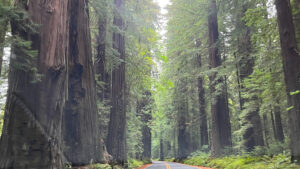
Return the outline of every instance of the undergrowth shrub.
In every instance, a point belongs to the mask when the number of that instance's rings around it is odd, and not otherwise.
[[[142,161],[134,159],[129,159],[129,168],[131,169],[135,169],[144,165],[145,164],[151,163],[148,161]]]
[[[207,155],[197,156],[191,157],[183,162],[186,163],[184,164],[202,166],[215,168],[218,169],[299,169],[300,167],[299,165],[292,164],[290,160],[290,155],[285,153],[271,157],[266,155],[262,156],[252,156],[248,155],[238,156],[232,156],[212,159]]]

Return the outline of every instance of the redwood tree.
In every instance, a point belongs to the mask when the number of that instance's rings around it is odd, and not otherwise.
[[[176,158],[182,160],[182,159],[186,159],[190,153],[190,135],[188,125],[188,102],[186,96],[182,96],[178,95],[178,100],[179,98],[177,105],[178,113],[177,117],[178,133],[178,138],[177,136],[178,144],[178,153]]]
[[[239,87],[242,92],[245,92],[244,84],[246,79],[253,73],[253,69],[255,61],[255,57],[251,57],[252,48],[251,39],[251,31],[250,27],[246,26],[245,21],[242,21],[242,19],[245,15],[246,11],[252,6],[248,3],[243,3],[242,8],[241,16],[238,16],[237,20],[237,24],[239,35],[237,42],[238,44],[238,51],[236,55],[238,56],[239,60],[238,66],[239,70],[239,78],[241,83]],[[245,114],[244,119],[243,127],[245,127],[245,131],[243,134],[243,144],[246,151],[250,151],[254,149],[255,146],[264,146],[263,132],[261,120],[259,113],[259,107],[252,106],[254,108]],[[245,108],[245,103],[250,102],[255,102],[255,103],[259,102],[258,98],[255,96],[247,99],[242,97],[240,99],[241,109],[244,110]]]
[[[64,152],[68,161],[74,166],[86,165],[92,162],[103,162],[102,148],[100,138],[96,97],[95,78],[93,68],[91,48],[91,39],[89,27],[89,15],[88,0],[73,0],[69,2],[69,42],[68,65],[68,78],[67,82],[68,90],[68,99],[65,107],[63,125],[64,123]]]
[[[283,66],[285,78],[287,97],[288,95],[288,105],[290,106],[288,114],[289,119],[290,137],[291,142],[290,146],[291,150],[292,161],[296,161],[300,163],[300,118],[300,94],[297,94],[297,91],[300,91],[300,59],[299,52],[297,48],[297,44],[294,26],[293,22],[292,11],[291,7],[290,0],[276,0],[275,2],[277,10],[278,18],[279,29],[281,48],[282,50]]]
[[[110,72],[107,71],[107,69],[106,64],[107,66],[106,52],[107,46],[106,48],[107,24],[107,9],[102,9],[100,10],[105,10],[105,12],[101,12],[102,16],[99,16],[98,23],[98,34],[96,38],[95,62],[94,67],[97,79],[96,80],[102,84],[97,85],[98,92],[98,97],[101,102],[105,102],[109,101],[110,97],[111,82],[110,81]]]
[[[3,133],[0,144],[0,169],[15,168],[24,168],[59,169],[63,168],[64,155],[61,151],[62,137],[61,133],[63,110],[66,98],[67,59],[68,39],[68,17],[67,12],[68,0],[60,1],[61,0],[46,1],[38,0],[32,1],[22,0],[18,0],[14,2],[19,11],[26,10],[30,19],[21,21],[24,15],[20,15],[18,20],[11,21],[12,33],[14,36],[18,36],[25,40],[33,42],[29,50],[37,50],[38,53],[35,60],[28,60],[30,54],[26,50],[17,44],[12,45],[12,52],[9,76],[9,87],[6,106]],[[27,28],[31,22],[40,25],[35,32]],[[41,79],[37,80],[32,68],[37,68],[39,73],[43,75]],[[24,65],[26,62],[31,64],[25,67],[20,65]]]
[[[126,138],[126,120],[125,83],[125,39],[123,31],[124,29],[124,22],[122,18],[121,14],[124,10],[125,4],[125,0],[114,0],[116,10],[114,13],[114,25],[120,29],[113,33],[113,48],[117,50],[119,54],[119,59],[120,63],[115,67],[112,73],[112,86],[111,107],[110,120],[109,124],[108,135],[106,142],[108,152],[113,156],[115,162],[124,165],[127,163]]]
[[[152,100],[151,98],[151,94],[148,90],[147,92],[145,92],[140,100],[138,100],[137,105],[137,112],[140,117],[143,124],[142,127],[142,141],[143,145],[142,148],[143,150],[141,156],[141,160],[151,162],[151,128],[149,127],[149,123],[152,118],[150,105],[151,105]]]
[[[211,117],[212,121],[211,130],[211,156],[219,156],[222,154],[222,150],[226,147],[232,145],[231,136],[231,131],[230,120],[225,89],[224,81],[215,71],[210,77],[210,89],[213,96],[211,106]],[[218,68],[222,63],[218,47],[219,34],[218,30],[218,26],[217,9],[216,0],[210,0],[210,8],[208,18],[209,42],[209,62],[210,68]],[[221,89],[216,86],[221,83]]]
[[[199,105],[200,125],[200,145],[201,147],[205,145],[209,145],[208,138],[208,134],[207,117],[206,107],[205,98],[205,91],[204,86],[203,77],[198,77],[198,95]],[[200,54],[199,53],[197,58],[198,68],[201,68],[202,66],[202,59]]]

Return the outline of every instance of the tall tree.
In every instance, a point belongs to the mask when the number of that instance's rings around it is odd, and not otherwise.
[[[159,157],[161,161],[163,161],[165,157],[164,156],[164,144],[163,139],[160,139],[160,156]]]
[[[12,53],[9,76],[9,88],[5,113],[5,118],[3,132],[1,139],[0,146],[1,151],[0,158],[0,169],[15,168],[32,168],[55,169],[63,168],[64,155],[61,151],[62,137],[62,122],[63,110],[66,99],[66,82],[67,72],[68,26],[67,24],[69,19],[67,14],[68,4],[68,0],[61,1],[55,0],[46,2],[41,0],[34,1],[16,0],[15,4],[19,11],[26,10],[29,16],[28,20],[22,17],[26,15],[23,11],[16,20],[11,20],[12,33],[14,37],[18,36],[25,40],[33,42],[28,46],[28,50],[36,50],[38,53],[35,60],[27,60],[33,57],[22,45],[17,43],[12,46]],[[32,71],[33,66],[44,76],[37,81]],[[36,31],[32,31],[28,25],[30,22],[40,25]],[[30,65],[21,68],[17,65],[23,65],[30,62]]]
[[[177,156],[176,158],[181,160],[187,158],[190,152],[190,137],[188,125],[189,116],[188,115],[188,101],[186,96],[184,96],[186,92],[182,90],[186,90],[183,86],[182,82],[179,83],[182,83],[178,86],[179,88],[178,93],[176,97],[177,101],[177,108],[178,110],[177,121],[178,127],[177,125],[178,131],[178,138],[177,136],[178,144],[178,151]]]
[[[203,77],[198,77],[198,97],[199,103],[200,109],[199,107],[200,121],[200,146],[208,145],[209,144],[208,139],[209,141],[208,135],[207,118],[206,110],[205,95],[204,82]],[[201,54],[197,54],[197,58],[198,68],[201,68],[202,66],[202,61]]]
[[[226,96],[222,77],[219,77],[215,71],[210,77],[210,89],[213,96],[211,106],[211,116],[212,122],[211,133],[211,155],[214,157],[222,155],[222,150],[227,146],[232,146],[231,135],[231,130],[229,113],[227,105]],[[216,0],[210,0],[210,8],[208,18],[209,42],[209,62],[210,68],[215,69],[222,65],[221,59],[218,47],[219,34],[218,30],[218,26],[217,9]],[[221,85],[221,87],[217,88],[217,85]]]
[[[68,79],[67,83],[68,87],[68,99],[66,103],[63,122],[64,126],[64,153],[68,161],[72,163],[73,166],[80,166],[88,164],[92,162],[103,162],[102,148],[100,140],[100,136],[98,126],[98,115],[96,99],[96,95],[95,78],[93,68],[91,48],[91,39],[89,27],[89,15],[88,0],[73,0],[69,2],[69,15],[70,19],[69,26],[69,42],[68,65]]]
[[[300,59],[299,52],[297,48],[297,45],[295,31],[293,21],[291,5],[289,0],[276,0],[275,3],[277,11],[279,28],[280,40],[282,52],[283,66],[285,78],[287,96],[288,98],[288,105],[290,106],[288,114],[289,120],[290,136],[291,142],[290,144],[292,161],[296,161],[300,163],[300,118],[300,94],[298,93],[300,90],[300,83],[299,79],[300,75]]]
[[[237,20],[236,27],[237,31],[239,35],[238,37],[237,44],[238,49],[236,54],[238,59],[239,77],[241,83],[239,86],[239,91],[245,92],[244,82],[246,78],[247,78],[253,73],[253,69],[255,61],[255,58],[251,54],[252,50],[251,37],[251,30],[242,19],[245,15],[246,11],[253,5],[249,3],[242,3],[242,6],[237,5],[236,8],[240,8],[241,12],[238,13],[236,17],[237,17],[236,22]],[[263,132],[260,115],[259,114],[259,106],[253,106],[254,108],[247,112],[244,116],[244,122],[243,127],[245,131],[243,134],[244,146],[247,151],[253,150],[255,146],[263,146],[264,144],[263,136]],[[245,111],[245,103],[249,102],[250,100],[242,97],[240,99],[241,109]],[[255,103],[259,102],[257,95],[250,98],[251,102]],[[236,3],[239,4],[238,0]]]
[[[98,97],[101,102],[108,101],[109,101],[110,97],[111,82],[110,81],[110,72],[107,71],[107,64],[106,53],[107,47],[106,43],[107,29],[107,16],[108,10],[106,9],[98,9],[101,14],[98,19],[98,34],[96,38],[95,64],[94,65],[96,75],[98,84],[97,88],[98,90]],[[102,5],[106,8],[108,7],[107,2],[104,1]],[[101,12],[104,10],[106,12]]]
[[[111,107],[110,120],[109,124],[108,135],[106,142],[108,152],[113,156],[115,162],[123,165],[127,162],[126,141],[126,117],[125,94],[125,47],[124,26],[124,22],[122,16],[123,11],[124,13],[125,5],[125,0],[114,0],[115,7],[114,18],[114,24],[119,30],[113,33],[113,48],[119,52],[119,58],[120,62],[114,69],[112,73],[112,86]]]
[[[142,139],[143,147],[141,160],[146,161],[150,162],[151,160],[151,129],[149,126],[150,120],[152,119],[150,106],[151,102],[151,94],[150,92],[146,92],[143,94],[143,98],[139,101],[138,100],[137,109],[137,113],[140,114],[142,123],[143,123],[142,130]]]

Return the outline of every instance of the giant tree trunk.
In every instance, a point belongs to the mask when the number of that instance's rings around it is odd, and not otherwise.
[[[92,59],[89,21],[88,0],[72,0],[69,4],[69,15],[70,13],[69,32],[70,36],[69,41],[68,70],[68,101],[66,102],[64,118],[63,125],[64,123],[64,152],[68,161],[74,166],[86,165],[86,164],[103,161],[102,149],[98,127],[98,115],[96,99],[95,77],[94,76]]]
[[[3,169],[30,169],[34,168],[45,169],[59,169],[63,168],[63,153],[61,153],[61,134],[63,109],[66,98],[66,82],[65,84],[67,66],[68,32],[68,21],[67,8],[68,0],[61,1],[55,0],[48,2],[40,0],[29,1],[17,0],[15,3],[18,7],[28,11],[30,20],[34,23],[40,25],[37,33],[30,33],[30,29],[25,31],[19,26],[20,22],[12,21],[12,35],[18,35],[25,39],[32,41],[32,49],[38,50],[37,63],[31,63],[33,68],[35,66],[43,76],[39,82],[31,83],[35,78],[30,70],[14,67],[25,62],[26,54],[17,46],[12,46],[12,53],[9,76],[9,87],[6,107],[5,112],[3,132],[1,139],[0,147],[1,151],[0,156],[0,168]]]
[[[113,157],[115,162],[123,165],[127,162],[126,141],[126,121],[125,86],[125,40],[123,32],[113,32],[113,48],[117,50],[120,55],[119,57],[121,61],[119,65],[115,67],[112,73],[112,89],[111,106],[111,110],[109,126],[107,141],[107,147],[108,151]],[[120,13],[124,10],[124,0],[115,0],[115,6],[117,10],[114,17],[114,25],[118,27],[121,31],[124,30],[124,23],[122,17]]]
[[[300,164],[300,102],[300,94],[292,94],[291,92],[300,91],[300,84],[299,80],[300,76],[300,60],[299,51],[298,51],[293,21],[290,0],[276,0],[275,4],[277,9],[280,38],[282,52],[283,64],[283,68],[285,77],[286,89],[288,97],[288,104],[291,108],[288,113],[289,120],[290,136],[291,143],[290,148],[291,146],[291,151],[292,161],[298,160],[296,161]]]
[[[218,84],[224,84],[223,79],[216,74],[218,73],[214,73],[210,77],[210,89],[213,96],[211,106],[211,116],[212,120],[211,139],[212,137],[211,146],[211,155],[214,157],[221,156],[223,147],[230,146],[232,145],[231,138],[231,130],[229,113],[228,111],[225,92],[224,85],[222,85],[222,89],[217,89],[222,91],[217,91],[216,86]],[[221,66],[221,59],[218,48],[219,33],[218,32],[218,24],[217,13],[216,0],[210,0],[210,9],[208,19],[209,41],[209,52],[210,68],[216,68]]]

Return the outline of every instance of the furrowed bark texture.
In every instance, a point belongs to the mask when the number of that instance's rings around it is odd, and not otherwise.
[[[38,51],[37,63],[31,63],[37,67],[40,73],[43,74],[41,81],[32,84],[34,77],[30,71],[17,68],[16,65],[24,62],[24,54],[18,47],[12,46],[12,53],[9,76],[9,88],[4,123],[3,134],[1,138],[0,147],[1,151],[0,156],[0,169],[59,169],[63,168],[63,153],[61,153],[61,133],[63,109],[65,101],[66,85],[65,83],[67,63],[66,61],[68,45],[68,33],[67,29],[68,25],[67,8],[68,0],[61,1],[57,0],[48,1],[36,0],[25,1],[18,0],[14,3],[22,10],[27,10],[31,21],[36,24],[39,24],[38,34],[31,34],[23,31],[15,21],[11,22],[13,35],[18,35],[25,39],[32,41],[32,48]]]
[[[100,137],[98,119],[98,115],[96,99],[96,86],[92,60],[91,45],[89,25],[89,21],[88,0],[73,0],[69,2],[69,13],[70,17],[69,28],[69,44],[68,67],[68,99],[65,107],[63,119],[64,128],[63,132],[64,136],[64,152],[68,161],[74,166],[86,165],[92,163],[103,162],[103,152]]]
[[[217,89],[222,91],[218,92],[215,85],[224,83],[223,79],[216,74],[218,73],[214,73],[214,74],[210,76],[210,89],[213,96],[211,107],[212,128],[211,131],[211,154],[213,157],[222,156],[222,149],[228,146],[232,146],[231,137],[231,132],[230,119],[227,104],[226,97],[224,89]],[[208,19],[209,41],[209,54],[210,68],[216,68],[221,66],[221,59],[218,48],[218,43],[219,37],[218,28],[217,9],[215,0],[210,0],[210,9]]]
[[[285,78],[286,88],[288,99],[288,104],[291,108],[288,113],[289,120],[290,136],[291,144],[290,144],[292,160],[293,161],[297,160],[298,163],[300,163],[300,102],[300,95],[298,94],[293,95],[290,93],[295,91],[300,90],[300,59],[299,52],[297,48],[296,36],[294,27],[292,14],[291,5],[289,0],[276,0],[275,3],[277,10],[279,28],[281,48],[282,49],[283,67]]]
[[[115,162],[124,165],[127,163],[126,140],[126,121],[125,86],[125,38],[122,32],[113,32],[113,48],[119,52],[119,57],[121,61],[119,65],[115,67],[112,73],[112,86],[111,109],[110,120],[109,124],[108,135],[106,142],[107,147],[108,151],[113,157]],[[116,0],[114,1],[117,12],[115,12],[114,21],[114,25],[118,27],[121,31],[124,30],[124,23],[122,18],[121,13],[124,9],[124,0]]]

